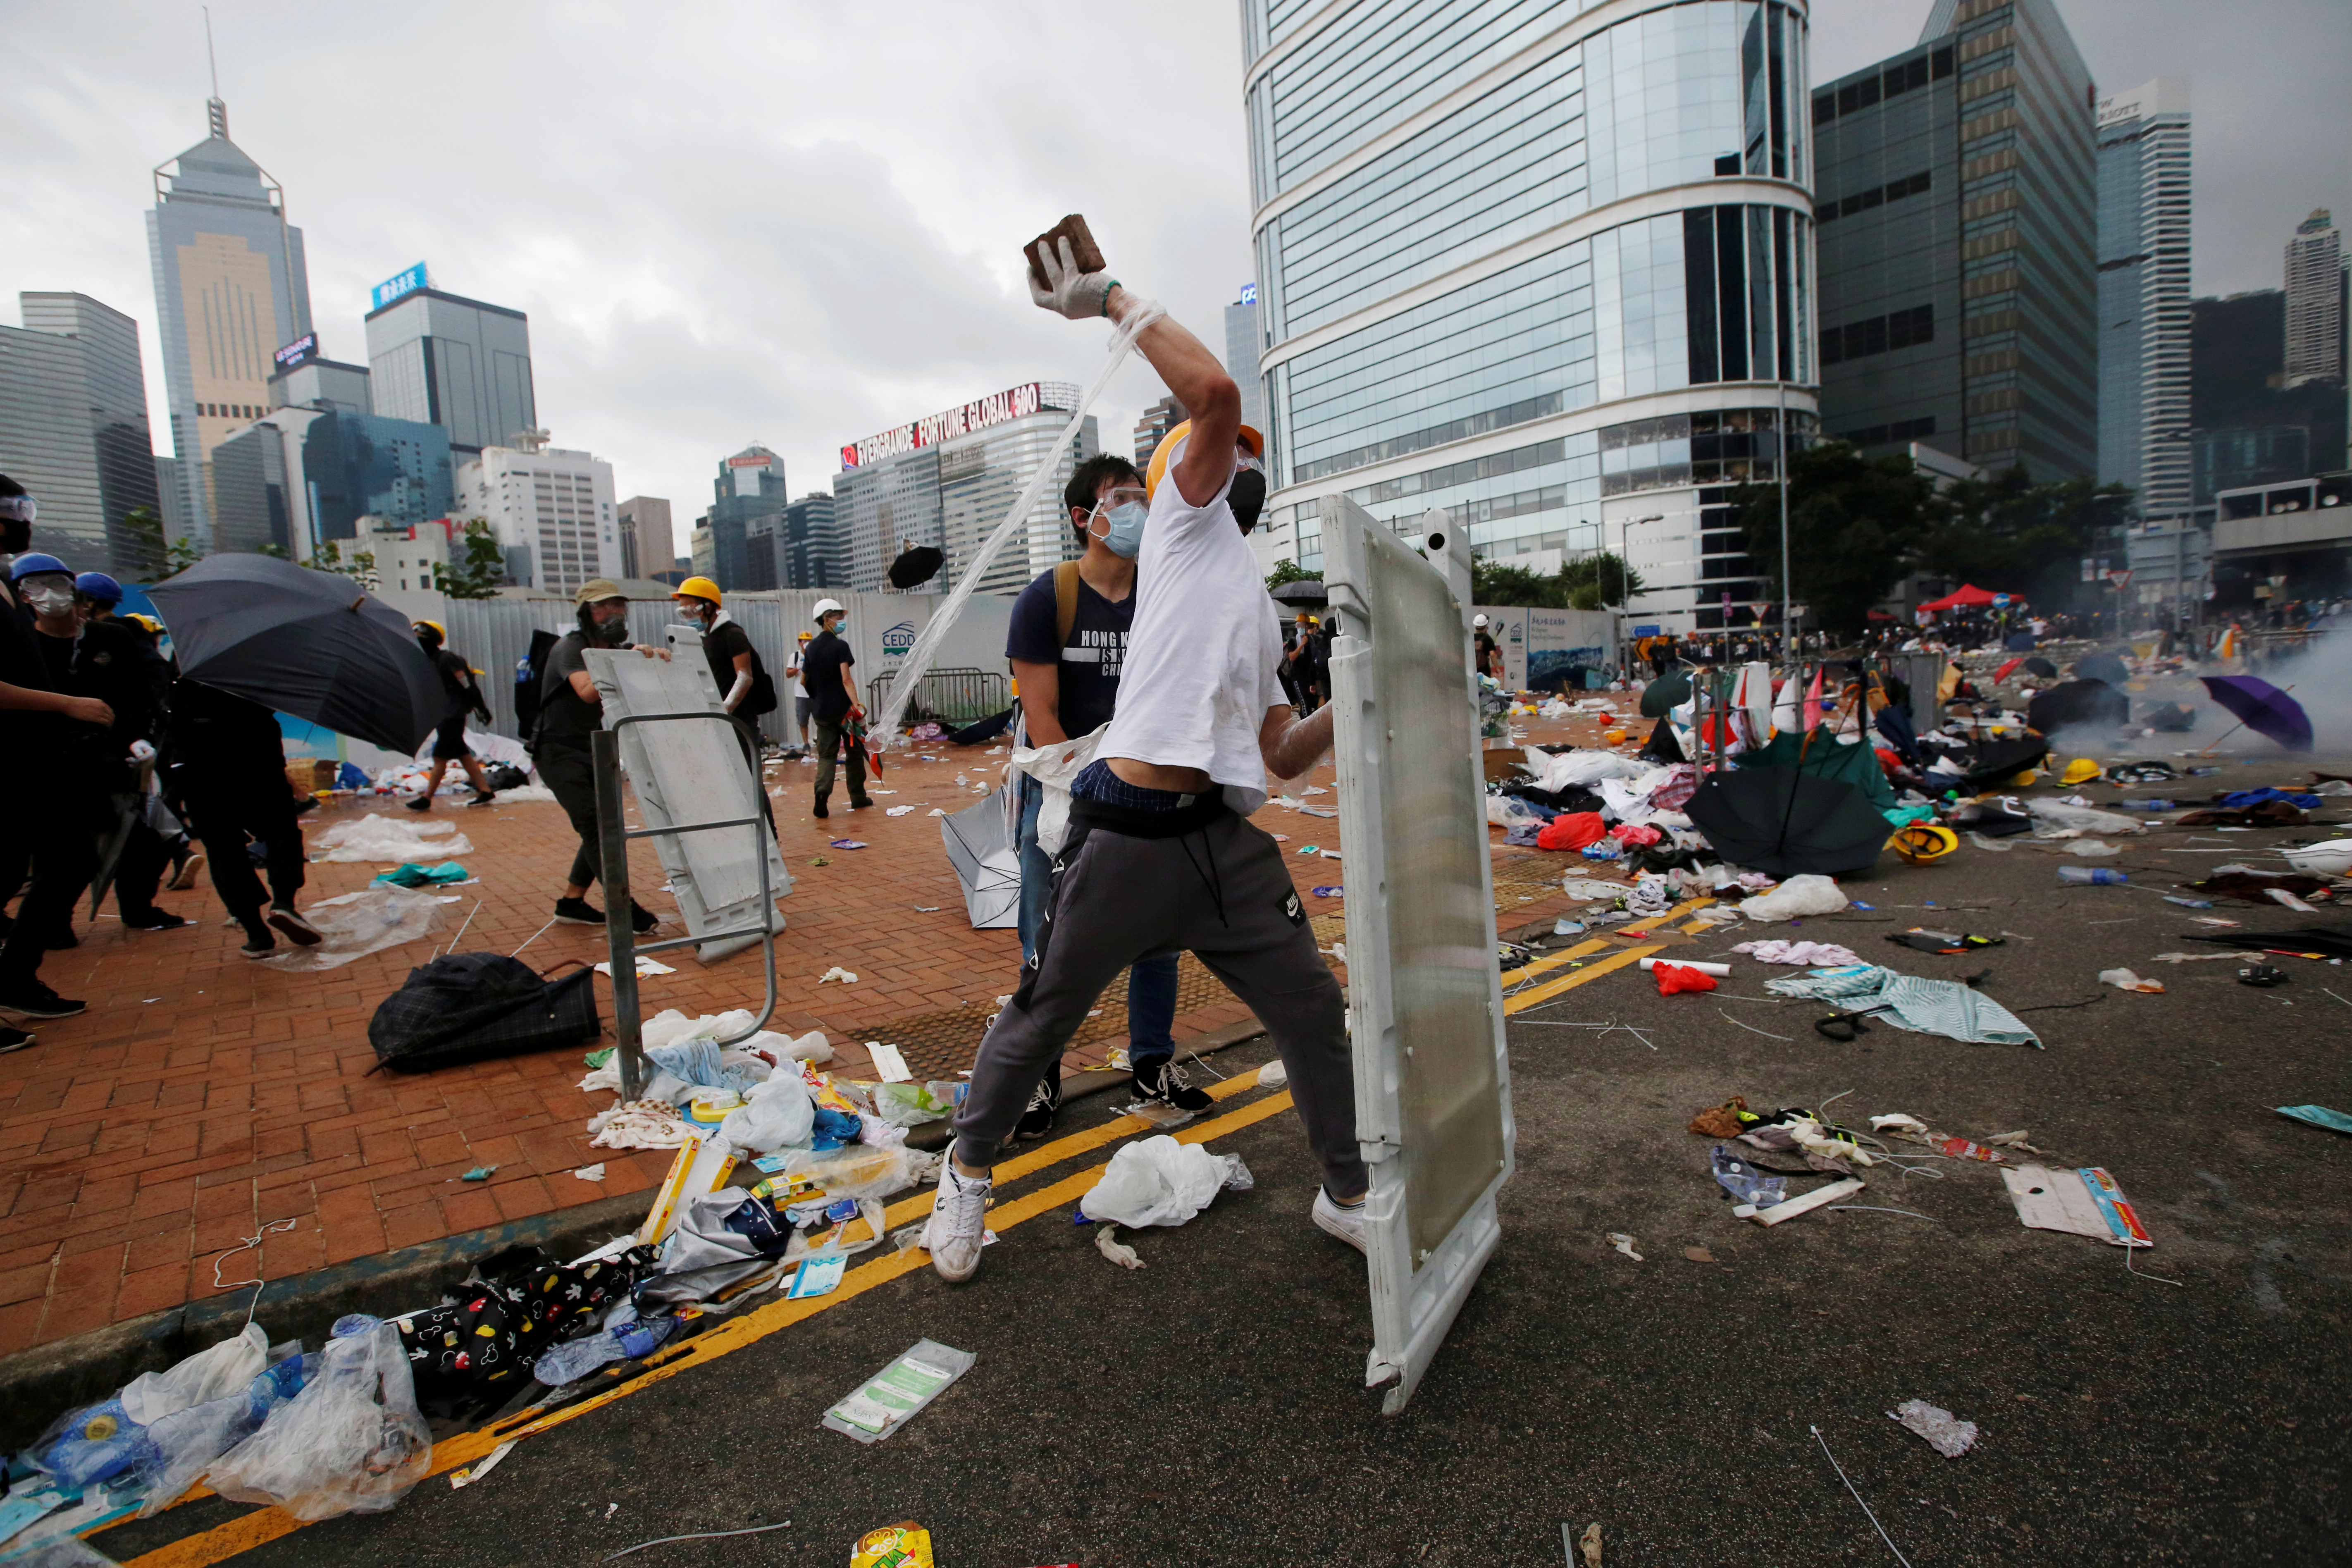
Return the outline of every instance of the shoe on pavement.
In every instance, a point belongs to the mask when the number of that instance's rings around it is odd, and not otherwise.
[[[258,960],[268,956],[276,950],[276,942],[267,926],[247,932],[240,951],[247,958]]]
[[[985,1215],[993,1184],[991,1178],[968,1178],[956,1172],[951,1155],[942,1163],[940,1183],[922,1241],[938,1274],[948,1282],[960,1283],[971,1279],[979,1267],[985,1237]]]
[[[0,1056],[28,1047],[36,1043],[37,1037],[34,1033],[0,1025]]]
[[[79,945],[78,936],[68,923],[61,927],[51,935],[45,945],[47,951],[59,951],[74,949]]]
[[[405,803],[406,808],[416,812],[425,812],[431,810],[432,799],[430,795],[421,795]]]
[[[495,804],[497,797],[496,791],[485,792],[478,791],[474,798],[466,803],[468,807],[477,807]]]
[[[1168,1104],[1177,1110],[1197,1115],[1212,1108],[1215,1102],[1208,1093],[1192,1086],[1184,1068],[1171,1060],[1152,1065],[1139,1065],[1134,1071],[1134,1087],[1140,1100]]]
[[[1013,1134],[1015,1141],[1028,1142],[1045,1138],[1052,1131],[1062,1100],[1057,1064],[1048,1068],[1045,1079],[1039,1083],[1017,1123]]]
[[[268,923],[300,947],[317,946],[323,942],[323,935],[295,910],[289,909],[275,909],[267,918]]]
[[[178,929],[190,923],[186,919],[159,909],[149,910],[138,915],[124,915],[121,922],[129,929],[143,931],[163,931]]]
[[[630,903],[632,930],[636,934],[642,935],[656,930],[661,922],[659,917],[636,903],[633,899]]]
[[[1329,1197],[1328,1192],[1319,1189],[1312,1209],[1312,1219],[1318,1228],[1352,1247],[1360,1253],[1366,1253],[1364,1205],[1342,1206]]]
[[[848,804],[849,809],[854,811],[870,808],[874,803],[868,798],[853,798]]]
[[[822,797],[817,797],[813,805],[812,815],[818,819],[824,819],[829,817],[829,813],[825,799]]]
[[[601,926],[606,924],[606,917],[604,911],[588,903],[584,899],[565,898],[557,900],[554,910],[554,919],[557,923]]]
[[[184,891],[193,888],[205,866],[205,856],[200,849],[189,853],[180,861],[168,886],[171,890]]]
[[[84,1001],[64,998],[36,977],[19,986],[0,993],[0,1009],[34,1019],[56,1019],[77,1016],[88,1010]]]

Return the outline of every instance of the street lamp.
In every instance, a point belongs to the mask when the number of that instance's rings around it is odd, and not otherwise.
[[[1616,627],[1616,639],[1621,657],[1621,668],[1626,667],[1623,649],[1625,646],[1624,630],[1622,617],[1630,612],[1630,526],[1665,521],[1663,514],[1654,514],[1631,520],[1620,517],[1621,549],[1617,553],[1620,563],[1620,589],[1619,601],[1614,612],[1621,617]]]

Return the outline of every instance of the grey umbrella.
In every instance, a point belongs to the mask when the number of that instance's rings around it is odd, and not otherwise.
[[[1298,605],[1322,605],[1328,603],[1328,594],[1323,581],[1318,578],[1305,578],[1286,583],[1271,591],[1271,596],[1279,602]]]
[[[184,676],[406,756],[414,754],[440,719],[445,701],[439,678],[419,646],[410,621],[347,577],[257,554],[229,552],[208,556],[149,591],[171,634]]]
[[[963,889],[969,918],[973,929],[1003,929],[1016,926],[1021,883],[1018,857],[1008,830],[1006,792],[1001,789],[973,805],[940,819],[944,844]]]

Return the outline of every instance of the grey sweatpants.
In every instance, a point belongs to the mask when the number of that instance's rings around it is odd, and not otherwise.
[[[982,1042],[965,1103],[955,1119],[955,1153],[968,1167],[990,1167],[1036,1087],[1110,982],[1142,957],[1189,949],[1265,1023],[1285,1063],[1295,1104],[1331,1196],[1349,1202],[1365,1193],[1367,1180],[1357,1139],[1352,1064],[1340,986],[1318,951],[1311,927],[1273,838],[1243,818],[1228,815],[1182,837],[1150,840],[1076,825],[1055,860],[1053,895],[1034,967]]]

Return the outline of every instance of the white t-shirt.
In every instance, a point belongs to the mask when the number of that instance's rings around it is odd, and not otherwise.
[[[1223,791],[1228,806],[1243,816],[1255,811],[1268,798],[1258,736],[1266,710],[1289,704],[1277,675],[1282,651],[1276,614],[1248,541],[1241,532],[1223,490],[1202,508],[1188,504],[1179,489],[1171,465],[1151,502],[1139,558],[1138,592],[1116,710],[1096,756],[1203,770]]]

